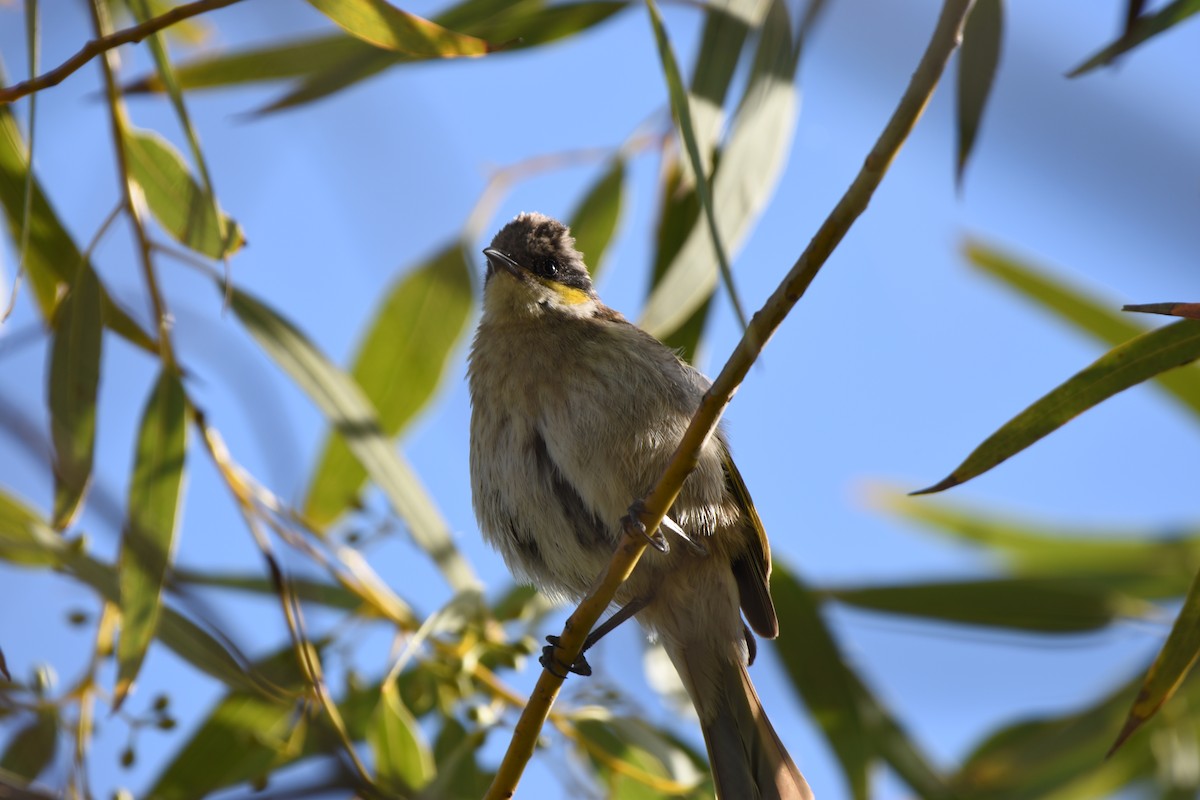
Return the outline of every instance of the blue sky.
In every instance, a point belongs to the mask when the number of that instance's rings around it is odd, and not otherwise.
[[[1116,68],[1068,81],[1063,74],[1116,34],[1120,7],[1075,0],[1051,4],[1009,4],[1002,65],[962,196],[953,186],[953,83],[945,82],[868,209],[770,345],[727,412],[734,450],[779,559],[819,586],[988,574],[988,561],[869,511],[862,490],[873,480],[915,489],[939,479],[1000,424],[1100,354],[1100,348],[971,271],[958,252],[969,233],[1053,267],[1056,275],[1120,303],[1198,299],[1195,258],[1200,240],[1200,96],[1193,70],[1200,26],[1186,25],[1134,52]],[[667,102],[648,17],[637,7],[574,41],[475,62],[425,64],[394,70],[318,105],[256,119],[244,115],[277,95],[265,88],[195,94],[189,102],[223,206],[244,225],[250,245],[233,260],[234,279],[295,319],[331,356],[346,363],[366,318],[390,280],[458,234],[493,168],[547,152],[618,145]],[[1072,708],[1140,670],[1162,642],[1167,622],[1127,622],[1095,635],[1064,640],[1002,635],[839,610],[831,616],[848,656],[938,761],[953,765],[986,730],[1024,713]],[[832,2],[800,66],[801,108],[787,170],[733,269],[748,308],[764,300],[846,186],[890,113],[931,31],[938,3]],[[954,499],[1058,521],[1162,531],[1195,523],[1194,426],[1156,390],[1139,386],[1094,410],[955,494]],[[193,394],[241,462],[284,498],[299,500],[325,431],[320,414],[250,342],[205,278],[164,259],[161,268]],[[90,65],[40,98],[36,166],[59,212],[81,244],[89,240],[117,198],[97,68]],[[502,562],[480,542],[468,497],[465,340],[437,400],[402,442],[467,554],[490,587],[508,581]],[[53,577],[0,568],[0,643],[16,675],[49,661],[70,681],[88,651],[90,633],[64,623],[67,609],[96,607],[88,593]],[[148,658],[135,712],[168,686],[182,726],[175,733],[142,735],[137,766],[126,772],[116,767],[125,725],[105,716],[93,764],[96,789],[141,788],[221,690],[157,647]],[[179,562],[199,569],[259,569],[261,559],[194,440]],[[109,336],[101,398],[97,479],[120,504],[127,486],[137,414],[153,380],[154,364]],[[606,301],[635,319],[644,298],[652,237],[658,158],[646,154],[631,161],[629,193],[599,290]],[[836,763],[791,691],[768,647],[752,675],[781,735],[821,796],[841,797],[845,790]],[[44,348],[19,343],[35,320],[26,294],[0,333],[0,398],[43,430]],[[330,29],[323,17],[304,4],[264,0],[215,13],[215,43],[233,46]],[[515,187],[498,209],[488,231],[522,209],[566,216],[603,164],[542,174]],[[449,590],[399,536],[371,552],[375,568],[425,613],[446,602]],[[284,640],[274,604],[212,602],[214,612],[249,652],[267,652]],[[147,312],[126,229],[118,227],[101,242],[95,259],[113,294],[144,319]],[[52,493],[47,468],[0,435],[0,484],[45,509]],[[602,681],[630,683],[652,719],[669,718],[628,669],[641,633],[621,630],[592,660]],[[90,37],[82,12],[58,7],[46,10],[44,64],[57,64]],[[702,366],[714,373],[738,339],[737,322],[721,300],[705,342]],[[0,49],[9,75],[24,74],[20,9],[0,6]],[[672,4],[664,12],[676,50],[690,66],[701,18],[694,9]],[[134,122],[181,141],[165,101],[137,99],[130,104]],[[103,516],[88,511],[81,523],[97,553],[112,556],[117,534]],[[363,632],[362,668],[384,669],[387,638]],[[554,786],[556,768],[541,760],[521,791]],[[145,53],[127,51],[126,76],[146,69]],[[511,683],[528,690],[537,674],[532,662]],[[903,786],[885,778],[879,797],[905,797]],[[0,256],[7,285],[16,259],[7,243]],[[337,619],[317,612],[314,627]]]

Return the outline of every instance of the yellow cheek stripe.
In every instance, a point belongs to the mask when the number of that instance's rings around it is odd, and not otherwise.
[[[588,294],[580,289],[553,281],[545,281],[546,285],[550,288],[555,291],[563,302],[568,305],[577,305],[588,301],[590,298]]]

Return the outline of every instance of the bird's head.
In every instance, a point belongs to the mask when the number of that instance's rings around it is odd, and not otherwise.
[[[588,271],[567,226],[542,214],[528,212],[520,214],[502,228],[483,252],[488,262],[485,286],[485,311],[504,315],[558,313],[573,316],[591,316],[599,302]]]

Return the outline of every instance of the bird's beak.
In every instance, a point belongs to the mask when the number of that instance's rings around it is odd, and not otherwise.
[[[523,277],[524,271],[516,261],[504,253],[494,248],[489,247],[482,251],[488,261],[487,276],[489,277],[496,272],[502,269],[519,278]]]

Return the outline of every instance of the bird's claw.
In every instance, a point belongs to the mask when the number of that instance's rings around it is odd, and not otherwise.
[[[654,548],[661,553],[665,554],[670,552],[670,547],[660,527],[650,534],[640,519],[643,506],[640,500],[631,506],[627,515],[622,518],[621,522],[623,530],[630,535],[639,534],[645,537]]]
[[[555,651],[561,648],[560,636],[548,635],[545,639],[550,643],[543,648],[539,663],[558,678],[565,680],[569,673],[580,675],[586,677],[592,675],[592,669],[585,656],[581,652],[570,666],[564,665],[562,661],[557,658]]]

